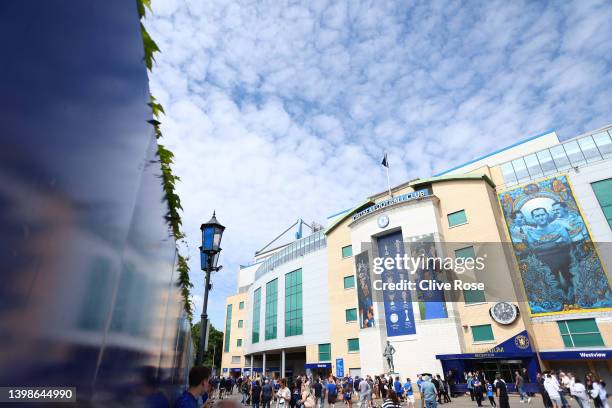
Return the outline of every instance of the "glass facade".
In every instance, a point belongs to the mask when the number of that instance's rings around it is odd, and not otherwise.
[[[352,255],[352,245],[347,245],[349,246],[342,247],[342,257],[344,258],[351,257]]]
[[[467,216],[466,218],[465,210],[461,210],[456,212],[447,215],[449,227],[451,227],[467,223]]]
[[[610,130],[605,130],[597,133],[566,142],[505,163],[500,166],[504,180],[506,185],[516,184],[559,172],[575,167],[599,161],[612,157],[612,139]]]
[[[492,325],[488,324],[483,325],[471,326],[472,336],[474,342],[486,341],[490,341],[494,340],[494,334],[493,336]]]
[[[303,333],[302,304],[302,270],[298,269],[285,275],[285,337],[300,335]]]
[[[474,303],[478,303],[485,302],[485,295],[483,290],[463,290],[464,300],[466,304]],[[476,257],[475,251],[473,246],[471,246],[455,250],[455,258],[470,258],[475,259]]]
[[[564,346],[569,348],[580,347],[605,346],[603,339],[600,333],[595,319],[577,319],[575,320],[558,321],[557,323],[563,340]]]
[[[357,338],[353,338],[351,339],[347,339],[347,344],[348,352],[357,352],[360,350],[359,345],[359,339]]]
[[[331,361],[331,344],[327,343],[328,344],[319,344],[318,347],[319,361]]]
[[[230,345],[231,329],[232,309],[232,305],[228,303],[227,308],[226,318],[225,337],[224,350],[225,352],[229,352]]]
[[[268,340],[277,338],[277,314],[278,292],[278,279],[274,279],[266,284],[266,300],[265,323],[265,339]]]
[[[344,289],[350,289],[355,287],[355,278],[352,274],[351,276],[345,276],[344,279]]]
[[[604,180],[602,180],[591,184],[596,197],[611,229],[612,227],[612,178]]]
[[[259,288],[254,291],[253,300],[253,315],[252,338],[252,343],[258,343],[260,336],[260,319],[261,297],[261,288]]]
[[[345,312],[345,316],[346,322],[350,322],[357,321],[357,310],[356,308],[352,308],[350,309],[346,309]]]

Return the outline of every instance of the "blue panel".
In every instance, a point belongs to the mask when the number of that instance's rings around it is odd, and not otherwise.
[[[416,334],[416,330],[412,305],[412,301],[410,291],[383,290],[385,316],[387,332],[387,337]],[[401,231],[386,235],[377,239],[378,253],[378,257],[390,257],[394,258],[398,254],[403,257],[404,253],[404,245]],[[394,265],[392,269],[385,269],[381,275],[382,283],[398,283],[409,278],[407,272],[398,270]]]
[[[308,363],[304,365],[305,370],[306,369],[319,369],[317,368],[331,369],[331,363]]]

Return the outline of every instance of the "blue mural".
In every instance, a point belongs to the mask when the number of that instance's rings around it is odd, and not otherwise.
[[[425,263],[424,267],[419,266],[415,274],[415,281],[417,285],[417,298],[419,302],[419,308],[421,320],[444,318],[448,317],[444,293],[444,290],[437,289],[427,290],[423,290],[419,289],[419,282],[423,280],[428,281],[430,280],[445,281],[443,273],[440,269],[438,264],[432,262],[430,263]],[[409,238],[409,248],[411,257],[425,259],[438,257],[433,233],[421,236]]]
[[[565,313],[572,311],[612,308],[612,295],[608,279],[579,209],[566,176],[562,175],[532,183],[498,194],[519,267],[531,314]]]
[[[414,318],[411,295],[409,291],[389,290],[384,289],[383,293],[385,316],[388,337],[415,334],[416,330],[414,322]],[[400,231],[383,236],[377,239],[379,257],[394,257],[398,254],[403,257],[404,253],[404,245],[402,239],[402,233]],[[392,269],[386,269],[381,275],[382,283],[397,283],[410,280],[407,271],[398,270],[395,266]]]

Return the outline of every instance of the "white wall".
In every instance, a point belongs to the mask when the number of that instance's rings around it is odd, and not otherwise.
[[[331,338],[329,331],[330,324],[329,315],[329,300],[327,284],[327,275],[328,261],[326,249],[321,249],[286,263],[269,272],[253,283],[248,292],[248,299],[250,310],[246,325],[245,354],[291,347],[303,347],[309,344],[329,343]],[[285,337],[285,274],[301,268],[302,271],[303,335]],[[277,330],[277,338],[272,340],[265,340],[265,312],[266,284],[278,277]],[[253,292],[261,287],[260,330],[260,339],[258,343],[252,345],[253,301]]]

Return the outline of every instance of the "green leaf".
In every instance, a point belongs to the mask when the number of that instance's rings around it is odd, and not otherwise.
[[[150,72],[152,69],[153,61],[155,61],[154,57],[154,53],[161,51],[157,45],[150,36],[146,30],[143,24],[141,22],[141,32],[143,41],[144,51],[144,56],[145,64]]]

